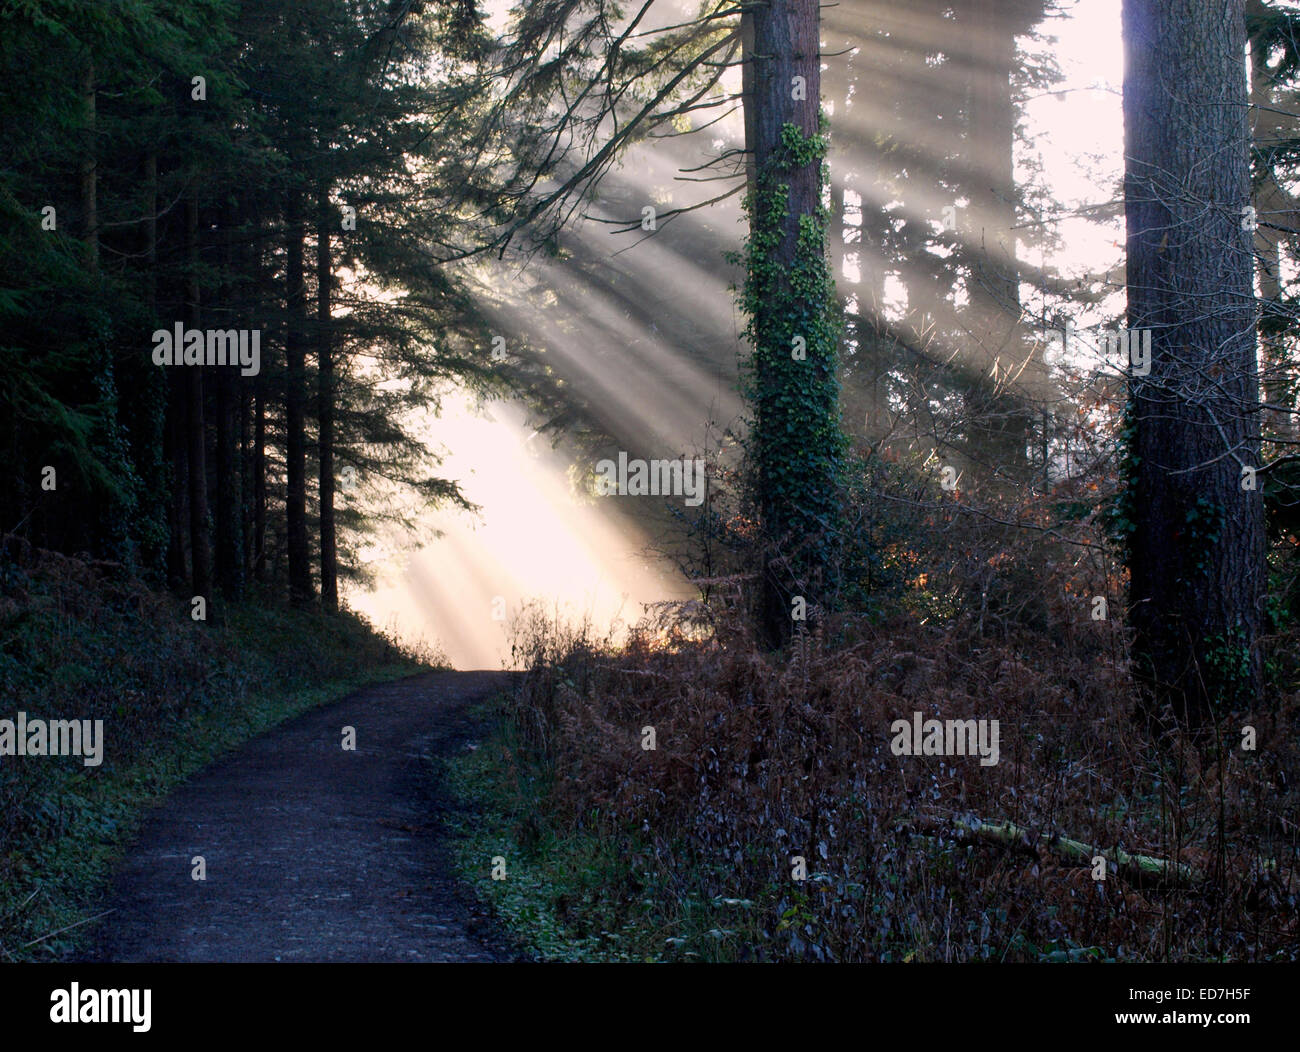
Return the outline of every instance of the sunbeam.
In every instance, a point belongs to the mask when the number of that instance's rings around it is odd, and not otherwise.
[[[351,591],[348,604],[382,628],[391,628],[403,639],[437,645],[456,668],[512,667],[510,631],[513,619],[529,602],[538,602],[551,614],[574,623],[589,620],[602,636],[617,621],[636,623],[648,603],[692,597],[693,589],[668,561],[650,550],[651,536],[607,505],[571,484],[564,460],[527,424],[522,408],[504,401],[477,408],[467,397],[448,399],[441,416],[428,422],[428,438],[453,450],[442,465],[448,477],[460,482],[466,497],[480,507],[480,514],[438,512],[428,524],[442,532],[438,540],[422,551],[385,553],[390,563],[374,589]]]

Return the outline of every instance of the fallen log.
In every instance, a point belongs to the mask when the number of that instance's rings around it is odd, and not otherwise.
[[[1126,880],[1137,886],[1160,885],[1186,887],[1192,886],[1200,875],[1189,864],[1148,855],[1132,854],[1119,848],[1102,848],[1059,835],[1038,834],[1008,821],[994,823],[981,820],[967,821],[955,820],[950,827],[942,829],[942,835],[961,839],[991,842],[1013,847],[1022,844],[1032,849],[1041,846],[1066,858],[1091,866],[1097,855],[1106,858]],[[920,824],[931,829],[942,824],[939,819],[923,819]]]

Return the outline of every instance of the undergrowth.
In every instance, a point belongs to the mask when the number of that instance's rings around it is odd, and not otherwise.
[[[74,959],[97,915],[115,862],[131,838],[146,807],[222,753],[282,721],[373,682],[398,678],[425,669],[433,656],[403,650],[351,614],[328,616],[266,604],[210,605],[207,622],[192,622],[189,603],[120,575],[117,568],[38,551],[22,565],[0,565],[0,717],[104,720],[104,757],[100,767],[86,767],[79,757],[0,757],[0,960]]]
[[[520,940],[541,958],[594,960],[1051,961],[1295,960],[1300,954],[1294,785],[1300,770],[1296,737],[1297,693],[1272,689],[1264,712],[1221,712],[1216,740],[1152,739],[1131,717],[1136,701],[1119,624],[1087,619],[1031,631],[1004,623],[993,637],[974,616],[933,624],[907,611],[874,623],[827,623],[775,656],[758,647],[737,610],[698,602],[665,609],[621,648],[533,612],[520,627],[516,655],[527,669],[512,699],[499,707],[496,736],[454,762],[455,784],[481,811],[461,840],[461,869]],[[985,767],[974,757],[893,755],[890,725],[919,711],[927,718],[999,720],[1001,762]],[[1059,837],[1186,866],[1152,878],[1112,864],[1095,880],[1095,861],[1063,854]],[[1256,749],[1241,749],[1246,725],[1255,728]],[[491,879],[492,859],[505,860],[505,879]]]

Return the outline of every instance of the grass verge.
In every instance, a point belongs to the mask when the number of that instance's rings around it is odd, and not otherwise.
[[[729,896],[707,897],[694,891],[713,882],[697,871],[708,862],[680,854],[681,865],[671,874],[649,838],[633,827],[613,828],[594,810],[586,821],[567,826],[545,807],[553,785],[550,773],[523,746],[513,697],[503,695],[480,704],[474,716],[492,731],[478,747],[445,760],[445,783],[462,807],[450,822],[456,868],[519,950],[534,959],[551,962],[610,962],[731,961],[751,959],[757,903]],[[778,900],[775,886],[771,889],[772,905]]]
[[[228,751],[284,721],[371,683],[389,681],[430,668],[430,657],[403,650],[351,614],[328,616],[252,602],[210,609],[207,623],[189,620],[187,605],[132,580],[117,579],[89,564],[46,554],[36,567],[0,567],[0,695],[9,700],[0,717],[104,720],[104,759],[99,767],[85,767],[78,757],[0,757],[0,961],[76,960],[98,915],[116,862],[130,843],[146,810],[180,783]]]

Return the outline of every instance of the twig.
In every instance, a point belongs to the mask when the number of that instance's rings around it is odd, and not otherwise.
[[[101,918],[117,910],[114,908],[76,922],[51,932],[27,943],[23,944],[18,948],[21,950],[34,945],[54,936]]]

